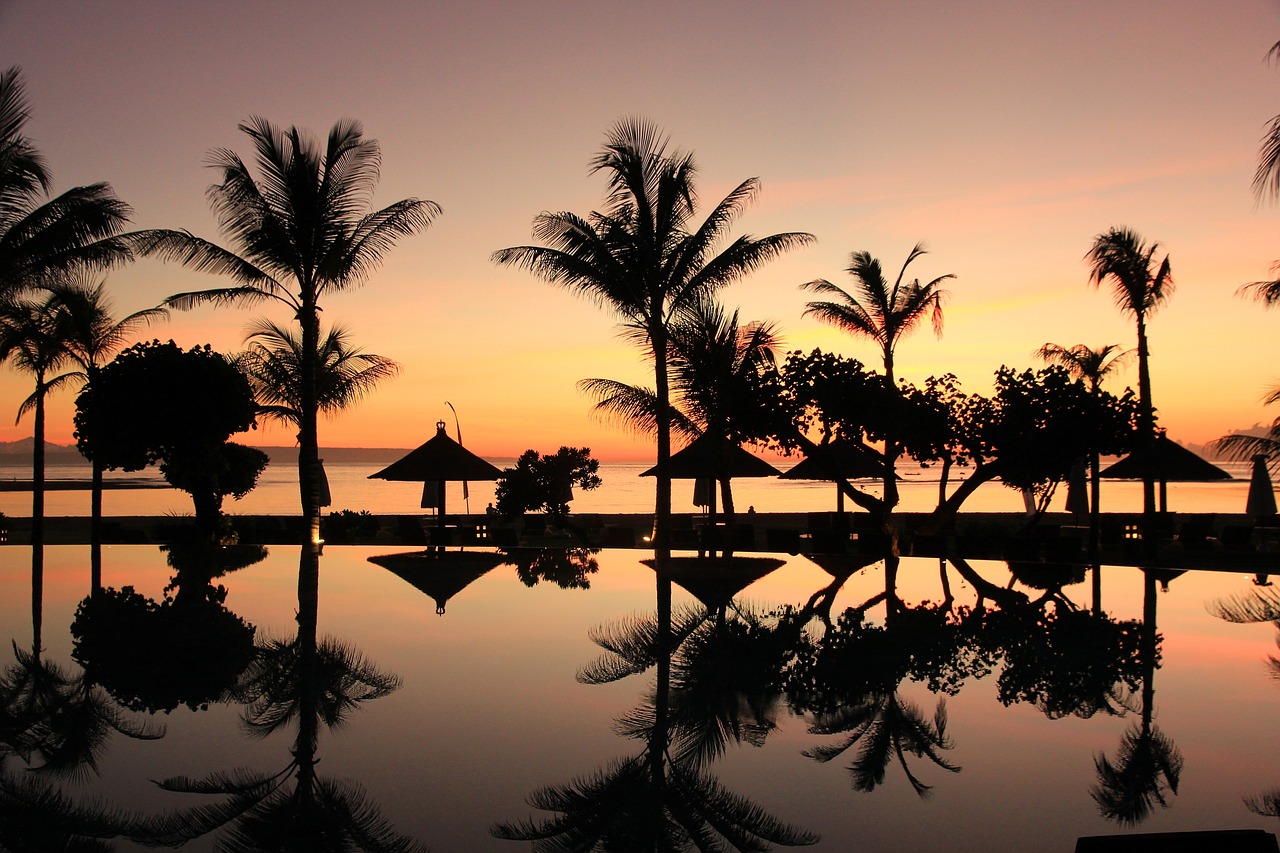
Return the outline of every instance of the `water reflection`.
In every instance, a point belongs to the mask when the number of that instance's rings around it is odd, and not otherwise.
[[[200,613],[218,611],[252,631],[249,660],[233,678],[202,676],[199,692],[147,693],[138,674],[106,678],[110,693],[61,651],[45,652],[42,630],[60,651],[86,566],[50,572],[48,616],[34,595],[30,626],[15,629],[17,650],[0,679],[0,848],[57,849],[97,834],[171,845],[193,838],[230,849],[335,849],[375,833],[392,849],[416,850],[450,832],[481,832],[494,819],[496,838],[538,842],[547,849],[679,849],[700,843],[733,850],[806,843],[820,829],[828,846],[845,850],[864,831],[877,849],[905,846],[909,832],[889,840],[865,818],[935,792],[920,814],[951,821],[977,793],[995,803],[980,819],[1020,820],[1007,811],[1053,809],[1068,830],[1149,822],[1151,831],[1253,819],[1239,798],[1260,815],[1280,815],[1273,777],[1242,758],[1229,777],[1215,767],[1216,754],[1265,742],[1238,707],[1221,731],[1186,726],[1187,706],[1204,718],[1212,701],[1186,699],[1197,663],[1181,640],[1165,647],[1177,669],[1161,670],[1161,617],[1174,638],[1202,608],[1196,591],[1248,587],[1249,596],[1219,602],[1240,621],[1280,618],[1280,594],[1236,577],[1108,569],[1108,601],[1133,619],[1100,613],[1092,606],[1088,571],[1078,566],[848,555],[837,557],[640,560],[620,552],[560,551],[455,552],[404,563],[416,589],[368,564],[369,549],[300,556],[295,612],[293,570],[276,557],[244,572],[253,552],[195,555],[163,551],[174,571],[166,573],[154,548],[108,551],[108,577]],[[368,626],[344,631],[389,668],[320,629],[320,563],[325,561],[326,621]],[[102,627],[77,637],[76,654],[91,668],[110,660]],[[520,708],[487,702],[513,665],[520,668]],[[436,815],[401,793],[448,780],[460,793],[434,797]],[[429,617],[437,603],[463,602],[482,615],[444,621]],[[297,612],[297,630],[273,639],[254,626]],[[171,762],[194,744],[217,744],[214,757]],[[174,745],[133,743],[121,735],[157,736],[167,722]],[[170,644],[220,643],[216,620],[212,628]],[[1008,751],[1043,750],[1043,760],[999,763]],[[525,748],[522,726],[541,735],[542,758]],[[131,714],[127,706],[159,710],[177,704],[170,717]],[[487,849],[482,842],[449,838],[449,849]],[[36,555],[33,591],[43,591],[42,556]],[[1195,648],[1221,622],[1195,627]],[[165,776],[165,791],[129,790]],[[555,686],[575,670],[585,687]],[[599,604],[636,597],[612,615]],[[995,835],[991,848],[1015,849],[1010,837]],[[76,815],[78,830],[58,828],[64,814]],[[332,736],[342,724],[359,733],[349,740]],[[60,566],[71,549],[55,549],[50,566]],[[539,594],[526,594],[526,577],[537,577]],[[581,654],[587,636],[600,654]],[[1182,765],[1195,763],[1183,790]]]
[[[678,558],[643,562],[655,570],[659,584],[656,614],[626,617],[593,630],[590,638],[607,653],[581,670],[582,683],[603,684],[656,669],[656,683],[644,702],[615,722],[617,732],[647,744],[645,752],[566,786],[541,789],[529,799],[536,808],[562,813],[541,823],[500,824],[494,831],[500,838],[569,841],[586,849],[609,842],[604,830],[592,837],[563,833],[611,824],[596,813],[590,822],[581,810],[642,781],[639,771],[647,766],[649,795],[680,771],[707,774],[715,761],[734,745],[764,746],[783,703],[809,720],[809,733],[825,740],[802,751],[817,762],[846,759],[853,790],[875,792],[895,766],[915,793],[925,797],[938,781],[922,771],[929,768],[959,775],[945,702],[968,682],[994,676],[999,703],[1032,705],[1047,718],[1139,715],[1112,758],[1096,757],[1097,782],[1090,792],[1105,818],[1132,825],[1145,819],[1176,792],[1183,762],[1174,742],[1154,725],[1154,675],[1160,656],[1154,587],[1177,576],[1152,570],[1145,573],[1143,619],[1122,621],[1073,601],[1071,589],[1085,584],[1089,566],[1070,564],[1010,562],[1008,582],[996,582],[960,558],[939,561],[940,599],[909,603],[898,592],[897,555],[812,557],[833,579],[802,602],[761,612],[737,600],[742,590],[783,563],[759,558]],[[833,615],[833,603],[850,578],[879,569],[883,588]],[[647,809],[648,836],[686,843],[694,836],[667,835],[670,816],[655,800]],[[674,581],[693,593],[700,606],[670,611],[668,586]],[[923,683],[938,699],[928,710],[902,695],[906,682]],[[803,843],[807,833],[777,822],[778,843]],[[972,604],[956,602],[950,573],[976,594]]]
[[[0,848],[11,850],[109,850],[103,839],[123,837],[146,842],[156,839],[165,830],[160,822],[113,807],[99,798],[77,802],[62,792],[55,780],[83,781],[98,772],[98,764],[113,733],[141,740],[160,739],[165,733],[164,727],[129,715],[87,676],[44,659],[42,642],[44,551],[40,543],[32,547],[32,644],[29,652],[12,643],[15,661],[0,673]]]
[[[655,561],[643,561],[654,570],[656,581],[656,615],[629,619],[597,630],[592,637],[606,652],[606,657],[582,670],[580,680],[598,684],[656,668],[655,686],[639,705],[615,723],[619,734],[642,743],[640,751],[566,784],[542,787],[527,798],[531,807],[558,814],[547,819],[495,824],[491,832],[499,839],[539,842],[539,849],[619,849],[652,850],[723,849],[762,850],[769,844],[793,846],[817,843],[818,837],[770,815],[752,801],[725,788],[708,768],[730,740],[761,745],[773,726],[769,709],[777,695],[777,660],[757,654],[758,623],[744,607],[730,610],[733,593],[784,561],[728,557],[673,558],[660,554]],[[703,591],[704,609],[673,613],[670,590],[675,577]],[[748,652],[738,659],[733,652]]]
[[[1095,757],[1098,783],[1090,792],[1103,816],[1126,825],[1135,825],[1149,818],[1156,805],[1167,808],[1170,796],[1177,793],[1183,767],[1183,759],[1173,740],[1154,725],[1155,703],[1154,678],[1159,659],[1156,586],[1158,580],[1167,592],[1169,582],[1180,573],[1143,568],[1143,617],[1140,634],[1141,698],[1139,723],[1131,726],[1124,734],[1113,761],[1102,755]]]
[[[73,657],[84,669],[86,678],[106,688],[117,701],[132,710],[169,713],[182,704],[195,711],[225,700],[254,656],[255,628],[225,606],[227,588],[212,583],[226,574],[261,562],[268,555],[265,547],[249,545],[217,546],[202,542],[188,542],[165,546],[167,562],[176,571],[159,602],[138,593],[133,587],[97,589],[78,606],[71,630],[74,641]]]
[[[320,728],[339,728],[363,703],[386,696],[400,685],[398,677],[378,670],[352,646],[318,635],[319,549],[303,546],[299,562],[297,633],[294,639],[259,643],[254,659],[237,686],[235,697],[246,705],[243,722],[249,735],[262,738],[291,726],[296,727],[288,762],[280,769],[265,771],[246,769],[216,771],[199,778],[183,776],[166,778],[158,783],[163,790],[185,794],[222,795],[225,799],[187,811],[184,831],[169,841],[176,844],[223,829],[227,843],[236,850],[383,850],[414,851],[427,849],[389,826],[360,784],[321,776],[316,771]]]

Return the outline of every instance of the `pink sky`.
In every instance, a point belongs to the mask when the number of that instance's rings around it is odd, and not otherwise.
[[[759,176],[764,190],[737,232],[811,231],[818,239],[721,294],[743,317],[780,323],[789,349],[821,347],[876,363],[876,349],[801,316],[806,298],[797,285],[820,276],[844,285],[849,251],[868,250],[894,269],[918,239],[932,251],[913,268],[923,278],[954,272],[944,338],[922,331],[899,348],[897,370],[909,381],[953,371],[969,391],[988,392],[997,366],[1037,366],[1031,353],[1045,342],[1135,345],[1132,321],[1115,311],[1110,293],[1090,290],[1083,257],[1097,232],[1124,225],[1162,243],[1172,260],[1178,291],[1150,323],[1154,397],[1173,438],[1198,443],[1276,416],[1258,401],[1280,377],[1279,316],[1235,295],[1240,283],[1263,277],[1280,253],[1277,206],[1255,204],[1249,186],[1264,125],[1280,108],[1280,69],[1263,61],[1280,34],[1280,6],[1273,2],[968,2],[438,3],[225,2],[217,4],[3,0],[0,4],[0,65],[22,67],[35,115],[27,128],[53,168],[57,190],[104,179],[134,208],[137,227],[176,227],[219,238],[203,192],[214,176],[203,164],[207,150],[221,145],[249,153],[235,125],[250,114],[324,133],[337,118],[356,117],[384,147],[379,206],[412,195],[441,203],[445,214],[422,235],[404,241],[363,288],[329,300],[324,317],[350,325],[357,343],[402,363],[402,376],[321,430],[322,446],[413,446],[427,439],[454,403],[469,447],[490,456],[587,444],[602,458],[650,458],[649,444],[596,420],[574,383],[591,376],[644,382],[648,370],[600,310],[517,269],[495,267],[491,251],[529,242],[532,216],[544,209],[588,212],[600,203],[603,183],[586,170],[608,127],[623,115],[647,116],[698,157],[703,201],[709,205],[746,177]],[[147,261],[107,276],[119,312],[152,306],[173,292],[221,285],[217,278]],[[255,313],[224,309],[178,314],[154,336],[234,351]],[[0,373],[0,441],[30,435],[30,424],[10,425],[29,379],[5,367]],[[49,438],[69,443],[73,394],[63,394],[50,407]],[[268,429],[254,443],[292,444],[288,432]]]

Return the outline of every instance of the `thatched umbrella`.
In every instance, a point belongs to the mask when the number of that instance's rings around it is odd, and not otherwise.
[[[1167,482],[1206,482],[1232,479],[1231,474],[1207,461],[1193,452],[1172,441],[1162,431],[1148,448],[1140,448],[1102,471],[1100,477],[1110,479],[1142,479],[1149,473],[1160,483],[1160,512],[1167,512]]]
[[[422,507],[437,507],[438,525],[442,533],[445,526],[445,482],[450,481],[495,481],[501,476],[501,470],[465,448],[447,435],[444,420],[436,423],[437,431],[435,436],[402,458],[368,477],[396,481],[420,481],[424,483]]]
[[[670,457],[668,470],[671,478],[716,482],[732,478],[777,476],[780,472],[769,463],[751,454],[735,442],[705,432],[684,448]],[[657,466],[642,472],[639,476],[657,476]],[[714,515],[714,487],[708,490],[712,514]]]
[[[843,439],[837,439],[829,443],[818,445],[801,461],[781,475],[779,479],[800,479],[832,481],[837,485],[837,512],[844,513],[844,494],[841,488],[842,482],[855,479],[883,478],[885,461],[878,453],[860,442]]]

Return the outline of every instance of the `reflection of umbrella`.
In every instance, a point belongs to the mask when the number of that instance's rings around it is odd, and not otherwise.
[[[423,507],[438,506],[440,529],[445,527],[445,482],[474,480],[493,481],[501,477],[501,471],[490,463],[466,449],[448,436],[445,430],[445,421],[437,421],[437,434],[428,441],[397,461],[368,477],[396,481],[424,481]],[[435,483],[436,491],[434,503],[427,493],[427,483]]]
[[[1275,516],[1278,511],[1272,484],[1266,464],[1266,459],[1264,455],[1259,454],[1252,457],[1252,470],[1246,505],[1246,513],[1254,517]]]
[[[801,461],[779,477],[783,479],[831,480],[837,484],[837,512],[844,512],[844,494],[839,485],[846,480],[883,477],[885,465],[883,458],[877,453],[860,442],[843,439],[837,439],[827,444],[819,445]]]
[[[736,596],[753,583],[784,565],[785,561],[777,558],[726,556],[712,557],[672,557],[667,560],[669,578],[696,596],[709,610],[715,610],[728,604]],[[652,559],[640,561],[645,565],[656,569],[657,561]]]
[[[1165,511],[1167,507],[1167,483],[1171,481],[1178,482],[1201,482],[1233,479],[1229,473],[1205,460],[1193,452],[1172,441],[1162,431],[1149,448],[1140,448],[1102,471],[1100,477],[1110,479],[1142,479],[1149,473],[1160,483],[1160,511]]]
[[[422,551],[369,557],[368,561],[387,569],[430,597],[436,602],[436,613],[443,615],[447,601],[467,586],[505,561],[503,555],[490,552],[451,552],[440,555]]]

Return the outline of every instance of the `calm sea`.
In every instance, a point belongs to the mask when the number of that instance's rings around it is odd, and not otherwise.
[[[333,500],[330,510],[366,510],[377,515],[420,512],[421,484],[368,479],[370,475],[395,459],[394,455],[383,462],[325,463]],[[831,483],[764,478],[733,480],[735,502],[739,512],[753,506],[758,512],[803,512],[835,509],[836,491]],[[601,465],[602,487],[589,492],[577,491],[570,509],[577,513],[645,513],[653,510],[654,479],[639,476],[648,463],[610,463]],[[1168,506],[1173,512],[1243,512],[1248,488],[1249,465],[1226,463],[1221,465],[1238,479],[1211,483],[1170,483],[1168,489]],[[296,468],[278,460],[266,469],[256,489],[240,501],[228,500],[224,509],[233,514],[290,514],[299,511]],[[104,495],[104,513],[110,516],[191,514],[191,503],[186,494],[166,488],[107,491]],[[901,511],[927,512],[937,505],[938,479],[936,470],[902,466]],[[1018,512],[1023,510],[1021,494],[998,483],[983,484],[964,504],[962,512]],[[483,512],[493,497],[493,482],[467,483],[449,483],[446,499],[448,512]],[[1141,484],[1127,481],[1103,481],[1101,503],[1104,511],[1135,512],[1141,511]],[[51,516],[89,515],[89,491],[53,491],[46,494],[46,513]],[[0,512],[15,517],[30,516],[29,492],[4,492],[0,494]],[[695,512],[692,481],[675,481],[673,502],[677,511]],[[88,478],[87,468],[57,464],[48,468],[47,477],[50,481]],[[28,480],[31,474],[28,466],[0,466],[0,480]],[[164,484],[157,471],[122,476]],[[1064,510],[1066,489],[1061,487],[1050,509]]]

